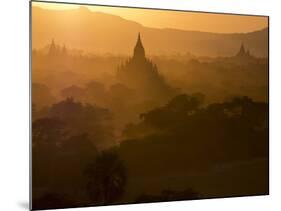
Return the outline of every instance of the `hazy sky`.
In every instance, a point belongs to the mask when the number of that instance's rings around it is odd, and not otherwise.
[[[162,28],[174,28],[187,30],[191,30],[212,32],[227,33],[244,32],[248,32],[258,30],[267,27],[268,23],[266,17],[250,16],[230,15],[226,15],[205,13],[183,12],[174,11],[156,10],[141,9],[123,8],[111,7],[91,6],[87,6],[87,8],[93,11],[98,11],[112,14],[120,16],[126,19],[135,21],[145,26],[151,27]],[[35,6],[39,6],[46,9],[59,10],[74,9],[79,7],[79,5],[56,3],[45,3],[33,2],[32,4]]]

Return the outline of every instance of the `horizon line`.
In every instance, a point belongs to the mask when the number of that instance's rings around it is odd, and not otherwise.
[[[89,12],[94,13],[100,13],[110,15],[121,18],[121,19],[133,22],[139,24],[144,27],[148,28],[163,29],[170,29],[182,31],[199,32],[205,33],[222,34],[245,34],[263,30],[269,28],[269,16],[263,15],[240,14],[231,13],[213,12],[196,11],[186,10],[177,10],[171,9],[153,8],[136,7],[126,6],[108,5],[94,4],[84,3],[62,2],[58,2],[35,0],[31,0],[30,2],[32,7],[38,8],[43,10],[50,11],[60,12],[76,10],[83,8],[87,9]],[[160,27],[153,25],[154,26],[149,26],[132,19],[108,12],[91,10],[92,9],[87,7],[90,6],[118,8],[137,9],[151,10],[164,11],[170,11],[190,13],[214,14],[221,15],[245,16],[256,17],[260,17],[267,18],[267,25],[248,31],[244,30],[243,31],[229,32],[224,32],[212,31],[196,29],[186,29],[179,27]],[[36,5],[32,5],[32,3],[37,3],[56,4],[60,5],[62,4],[73,5],[77,6],[76,8],[62,9],[48,8],[44,8],[44,6]]]

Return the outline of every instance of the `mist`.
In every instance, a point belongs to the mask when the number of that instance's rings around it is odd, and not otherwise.
[[[167,29],[147,28],[138,23],[126,20],[114,15],[89,11],[82,8],[64,11],[46,10],[33,6],[32,53],[32,202],[34,209],[60,208],[116,204],[199,199],[208,198],[268,194],[269,189],[268,174],[268,130],[269,126],[268,117],[268,77],[269,73],[268,54],[268,28],[249,33],[237,34],[224,34]]]

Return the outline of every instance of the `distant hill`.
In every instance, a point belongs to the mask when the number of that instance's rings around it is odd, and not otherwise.
[[[46,46],[53,38],[58,43],[64,44],[69,47],[96,53],[131,54],[136,40],[137,33],[141,31],[144,46],[148,55],[157,55],[161,54],[170,55],[179,53],[184,54],[189,52],[197,56],[231,56],[237,53],[243,41],[245,47],[250,49],[252,55],[265,58],[268,54],[268,28],[258,31],[247,33],[227,34],[223,34],[193,31],[188,31],[168,28],[162,29],[145,27],[138,23],[117,16],[99,12],[94,12],[89,10],[85,7],[81,7],[77,9],[61,11],[53,10],[48,10],[32,6],[32,32],[33,48],[40,48]]]

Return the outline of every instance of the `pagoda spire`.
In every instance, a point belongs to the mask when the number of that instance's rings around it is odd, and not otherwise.
[[[242,41],[240,49],[237,55],[238,56],[244,56],[246,53],[245,48],[243,43]]]
[[[137,42],[134,49],[134,53],[133,57],[136,58],[145,58],[145,52],[141,39],[140,31],[138,34]]]
[[[138,34],[138,43],[139,41],[142,45],[141,40],[140,31]]]
[[[49,55],[55,55],[57,51],[57,47],[55,43],[54,39],[52,39],[49,49]]]

